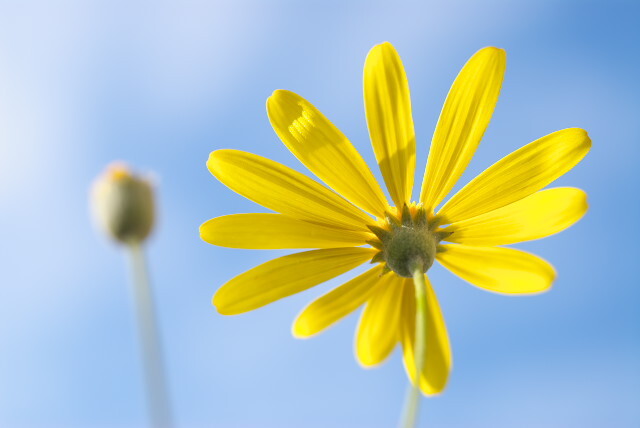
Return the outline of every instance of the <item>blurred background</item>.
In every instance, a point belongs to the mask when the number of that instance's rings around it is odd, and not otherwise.
[[[508,50],[507,74],[493,121],[461,184],[516,148],[560,128],[587,128],[595,145],[585,160],[555,184],[581,187],[589,193],[591,208],[584,220],[562,234],[519,246],[551,260],[560,274],[552,291],[533,297],[504,297],[474,288],[436,265],[430,273],[446,318],[454,354],[454,368],[445,394],[423,401],[422,422],[429,427],[632,427],[640,426],[640,289],[638,281],[640,110],[638,2],[630,1],[453,1],[443,2],[309,1],[149,2],[127,1],[3,1],[0,8],[0,427],[135,427],[147,424],[140,359],[124,254],[92,226],[87,197],[92,180],[113,160],[123,160],[156,178],[160,221],[148,247],[176,422],[182,427],[395,427],[407,385],[399,351],[378,369],[362,370],[352,356],[356,314],[316,338],[300,341],[290,335],[290,325],[302,306],[352,276],[345,276],[248,314],[230,317],[219,316],[209,300],[219,285],[249,268],[287,252],[230,250],[207,245],[199,239],[198,225],[214,216],[266,210],[224,188],[204,166],[210,151],[223,147],[250,151],[305,171],[272,131],[265,112],[265,99],[277,88],[293,90],[311,101],[350,138],[381,179],[368,140],[362,98],[362,69],[368,49],[385,40],[393,42],[404,62],[410,83],[418,142],[417,180],[421,179],[432,132],[450,85],[465,61],[479,48],[493,44]]]

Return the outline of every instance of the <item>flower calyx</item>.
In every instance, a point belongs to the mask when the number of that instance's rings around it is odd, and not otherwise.
[[[417,268],[425,273],[433,264],[437,250],[438,243],[451,233],[437,231],[438,223],[437,218],[429,218],[427,211],[420,205],[413,204],[410,206],[405,204],[397,216],[387,212],[385,218],[376,225],[368,225],[369,230],[377,237],[367,243],[380,250],[372,259],[371,263],[385,262],[385,271],[392,271],[402,277],[411,278]]]

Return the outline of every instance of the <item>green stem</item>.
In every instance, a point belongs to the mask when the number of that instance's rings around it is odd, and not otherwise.
[[[156,324],[152,292],[143,249],[140,242],[132,242],[127,245],[130,264],[134,297],[145,377],[147,400],[150,415],[151,427],[170,428],[172,423],[168,393],[167,392],[161,346]]]
[[[414,348],[414,357],[416,380],[411,386],[406,398],[402,421],[400,426],[404,428],[415,428],[418,421],[418,415],[420,400],[420,379],[426,356],[426,318],[427,304],[426,283],[424,277],[424,273],[420,267],[413,269],[413,278],[415,289],[416,306],[415,323]]]

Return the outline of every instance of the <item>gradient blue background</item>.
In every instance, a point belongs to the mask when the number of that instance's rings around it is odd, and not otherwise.
[[[552,291],[533,297],[508,297],[477,290],[438,266],[430,272],[448,324],[454,355],[454,368],[445,394],[424,401],[422,423],[432,427],[636,427],[640,425],[640,285],[638,281],[640,110],[638,2],[537,1],[399,2],[182,2],[1,1],[0,6],[0,421],[1,427],[136,427],[147,423],[133,315],[123,253],[93,228],[88,207],[89,183],[112,160],[121,159],[155,175],[159,196],[159,224],[149,250],[176,420],[181,427],[395,427],[407,384],[398,351],[379,369],[363,370],[353,358],[353,334],[358,317],[351,316],[314,340],[300,341],[290,335],[290,324],[303,305],[345,279],[341,278],[251,313],[233,317],[219,316],[209,302],[215,290],[234,275],[285,252],[229,250],[201,242],[197,226],[211,217],[239,212],[265,212],[215,181],[204,165],[210,151],[221,148],[246,149],[304,171],[271,130],[264,103],[274,89],[290,89],[309,99],[349,136],[371,166],[375,165],[364,118],[361,77],[365,56],[374,43],[390,40],[402,56],[410,82],[418,142],[417,180],[421,179],[431,134],[450,85],[463,63],[478,49],[491,44],[508,50],[507,74],[493,121],[461,184],[514,149],[558,129],[577,126],[588,130],[595,145],[586,159],[556,184],[581,187],[589,193],[591,210],[580,223],[560,235],[519,246],[550,259],[560,273]]]

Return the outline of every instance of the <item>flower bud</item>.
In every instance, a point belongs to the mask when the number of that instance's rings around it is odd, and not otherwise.
[[[151,183],[147,180],[132,174],[128,167],[122,163],[115,163],[108,166],[104,173],[97,178],[92,187],[92,208],[98,225],[117,241],[127,244],[134,243],[139,243],[145,240],[151,232],[154,221],[154,197]]]

